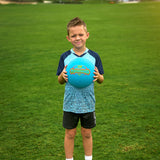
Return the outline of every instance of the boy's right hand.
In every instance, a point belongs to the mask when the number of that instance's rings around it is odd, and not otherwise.
[[[63,83],[68,82],[68,78],[66,69],[67,65],[66,65],[61,73],[58,77],[58,82],[61,84],[65,84]]]
[[[63,70],[62,72],[62,76],[65,81],[68,82],[68,78],[67,71],[66,72],[67,65],[66,65]]]

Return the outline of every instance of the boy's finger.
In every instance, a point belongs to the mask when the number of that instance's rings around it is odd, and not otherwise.
[[[67,71],[65,69],[63,73],[65,73],[66,75]]]
[[[99,76],[93,76],[94,80],[92,81],[96,81],[98,77]]]
[[[97,70],[98,72],[98,67],[97,69],[96,65],[94,70]]]
[[[97,81],[97,78],[93,80],[93,82]]]
[[[66,71],[67,65],[64,67],[64,71]]]

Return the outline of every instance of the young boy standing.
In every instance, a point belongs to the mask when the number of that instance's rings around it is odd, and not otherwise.
[[[63,105],[63,126],[65,129],[65,133],[64,146],[65,150],[66,160],[73,160],[74,140],[76,133],[76,128],[80,119],[81,122],[81,132],[83,140],[83,144],[85,155],[85,160],[92,160],[92,136],[91,129],[96,126],[95,107],[94,83],[96,80],[98,83],[102,83],[104,79],[103,75],[104,73],[102,63],[100,58],[98,54],[86,48],[86,41],[89,37],[89,32],[87,32],[87,28],[85,22],[80,19],[81,18],[76,17],[69,22],[67,26],[67,33],[68,31],[67,40],[73,45],[72,49],[62,54],[60,58],[59,65],[57,70],[58,80],[60,84],[66,83],[65,88],[64,100]],[[86,58],[92,62],[95,66],[94,79],[93,83],[87,87],[79,89],[71,85],[68,81],[67,75],[66,68],[70,61],[76,58],[80,58],[81,57]]]

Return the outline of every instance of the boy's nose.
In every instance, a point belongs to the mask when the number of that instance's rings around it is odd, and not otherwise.
[[[77,40],[81,38],[77,35],[76,38]]]

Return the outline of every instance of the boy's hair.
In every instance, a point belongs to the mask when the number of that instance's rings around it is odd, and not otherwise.
[[[70,20],[70,21],[67,26],[67,33],[69,36],[69,29],[72,27],[79,26],[83,25],[85,30],[86,30],[87,33],[87,28],[85,22],[78,17],[73,18],[75,19]]]

